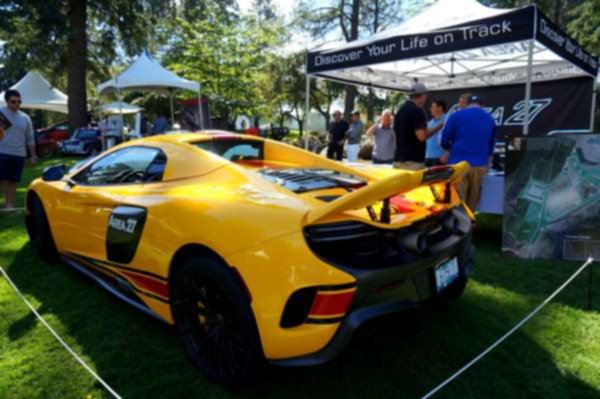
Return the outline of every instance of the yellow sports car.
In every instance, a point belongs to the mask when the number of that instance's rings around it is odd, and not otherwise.
[[[458,197],[455,187],[469,167],[464,163],[411,172],[369,165],[345,165],[279,142],[220,131],[204,131],[199,133],[166,135],[127,142],[67,171],[62,164],[50,167],[29,188],[26,199],[28,235],[43,259],[59,258],[89,276],[120,299],[176,327],[193,362],[208,378],[225,383],[243,383],[263,361],[281,365],[310,365],[328,361],[343,349],[356,329],[367,320],[431,302],[438,303],[458,297],[464,290],[472,265],[471,235],[473,215]]]

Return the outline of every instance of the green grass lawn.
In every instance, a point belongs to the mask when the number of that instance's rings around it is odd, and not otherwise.
[[[67,342],[124,398],[264,398],[269,397],[304,398],[339,398],[420,397],[438,384],[497,339],[529,312],[576,270],[578,263],[547,261],[523,261],[502,256],[500,252],[501,218],[481,216],[476,233],[477,252],[473,277],[464,296],[445,312],[406,314],[389,321],[379,333],[358,336],[340,357],[325,366],[290,369],[269,367],[254,385],[240,391],[231,391],[207,381],[190,365],[173,330],[132,309],[63,264],[46,264],[37,259],[27,241],[22,214],[0,214],[0,263],[30,301]],[[600,397],[600,270],[594,270],[594,310],[587,311],[587,274],[579,278],[521,330],[437,396],[443,398],[497,397],[502,398],[532,397],[571,398]],[[4,279],[0,277],[0,398],[91,398],[110,397],[29,312]],[[18,200],[21,207],[26,184],[52,160],[27,169]]]

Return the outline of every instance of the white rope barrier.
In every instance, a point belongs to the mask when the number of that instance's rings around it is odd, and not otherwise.
[[[428,393],[421,398],[424,399],[428,399],[434,395],[457,378],[472,366],[480,360],[504,341],[521,327],[542,309],[546,305],[553,299],[569,284],[587,267],[592,264],[594,259],[591,256],[577,271],[545,300],[521,321],[509,331],[485,350],[472,360]]]
[[[91,367],[86,364],[84,360],[79,357],[55,331],[42,317],[24,296],[10,278],[2,267],[0,267],[0,273],[2,274],[22,300],[29,308],[39,320],[52,334],[65,349],[88,371],[115,399],[121,399],[121,396],[104,381]]]
[[[4,208],[0,207],[0,213],[4,213],[8,214],[13,213],[22,212],[26,211],[24,207],[8,208]]]

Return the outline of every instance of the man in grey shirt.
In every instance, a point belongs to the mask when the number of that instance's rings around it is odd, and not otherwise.
[[[29,149],[32,164],[37,163],[33,130],[31,121],[28,115],[20,111],[21,97],[19,92],[15,90],[6,90],[5,95],[6,107],[0,108],[0,112],[5,119],[10,123],[10,127],[5,130],[0,127],[0,184],[2,185],[5,199],[5,210],[13,210],[15,196],[17,184],[21,179],[22,172],[24,167],[24,162],[27,156],[27,149]]]
[[[350,127],[347,133],[348,144],[347,149],[347,158],[349,162],[357,162],[363,130],[363,124],[360,118],[360,113],[357,111],[353,111],[351,115],[351,122]]]
[[[396,137],[393,128],[392,112],[389,110],[384,110],[378,122],[371,127],[367,132],[367,136],[374,136],[373,161],[374,164],[393,164],[396,144]]]

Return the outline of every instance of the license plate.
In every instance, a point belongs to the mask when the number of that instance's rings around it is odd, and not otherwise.
[[[458,261],[456,257],[453,258],[442,263],[435,268],[435,276],[436,280],[437,292],[440,292],[448,286],[453,282],[459,277],[459,272]]]

